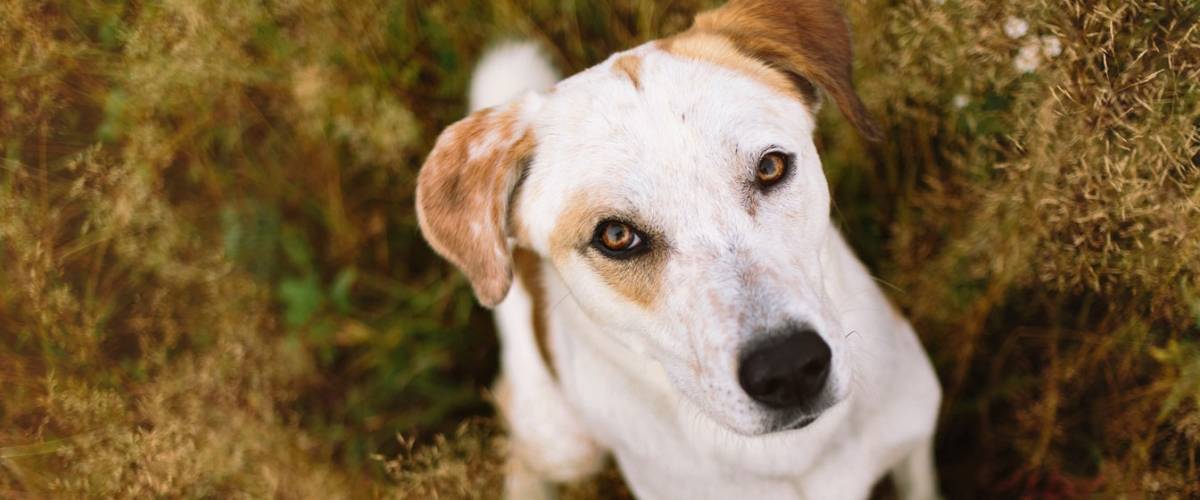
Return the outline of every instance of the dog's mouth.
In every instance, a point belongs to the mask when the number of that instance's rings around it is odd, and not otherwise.
[[[819,418],[819,415],[805,415],[789,420],[780,422],[768,428],[764,433],[767,435],[780,433],[802,429],[810,425]]]
[[[803,416],[792,423],[787,425],[779,431],[784,431],[797,430],[806,427],[812,423],[817,420],[818,416]]]
[[[765,432],[765,434],[771,434],[799,430],[803,429],[811,425],[815,422],[823,415],[837,405],[837,403],[827,402],[815,408],[809,408],[797,413],[792,413],[789,415],[778,415],[774,418],[772,423]]]

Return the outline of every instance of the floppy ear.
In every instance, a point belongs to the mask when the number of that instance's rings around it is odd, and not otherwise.
[[[700,14],[688,32],[714,34],[728,39],[742,53],[788,74],[797,85],[802,94],[815,99],[813,85],[821,88],[831,97],[846,118],[869,140],[879,140],[881,134],[856,92],[852,80],[852,53],[848,24],[835,0],[731,0],[720,8]]]
[[[506,296],[512,281],[511,255],[507,240],[507,216],[509,201],[521,171],[534,146],[533,136],[520,113],[521,99],[502,108],[491,108],[478,111],[448,127],[440,136],[417,177],[416,208],[420,228],[433,249],[456,266],[467,276],[480,303],[492,308]]]

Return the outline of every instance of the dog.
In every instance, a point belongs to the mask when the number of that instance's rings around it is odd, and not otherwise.
[[[554,498],[557,485],[596,473],[611,455],[633,494],[642,499],[862,499],[889,473],[902,498],[927,499],[939,496],[931,446],[942,392],[935,372],[910,324],[895,310],[831,221],[830,191],[812,138],[820,101],[830,100],[865,138],[881,135],[853,87],[848,24],[835,0],[734,0],[698,16],[687,31],[625,51],[561,82],[533,44],[508,45],[484,56],[470,89],[473,113],[442,131],[418,176],[416,201],[419,224],[430,246],[464,273],[482,305],[494,308],[502,346],[502,373],[493,391],[510,436],[504,495],[514,499]]]

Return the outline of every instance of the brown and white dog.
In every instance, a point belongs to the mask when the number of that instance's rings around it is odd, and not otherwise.
[[[879,136],[852,85],[850,40],[846,22],[834,0],[732,0],[721,8],[699,15],[689,31],[628,50],[561,82],[532,45],[511,45],[489,53],[478,69],[471,94],[474,113],[444,130],[418,176],[417,207],[421,228],[432,247],[467,275],[480,302],[494,308],[502,340],[502,376],[496,391],[512,440],[505,494],[516,499],[554,497],[554,484],[594,473],[611,453],[636,496],[651,499],[863,499],[889,471],[904,498],[934,498],[937,492],[931,445],[940,398],[939,382],[912,328],[890,304],[830,221],[830,193],[812,137],[820,93],[824,93],[865,137]]]

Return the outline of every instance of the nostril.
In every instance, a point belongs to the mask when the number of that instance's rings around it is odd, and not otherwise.
[[[761,384],[757,384],[755,392],[759,394],[770,394],[778,392],[784,387],[781,379],[767,378]]]
[[[831,353],[829,347],[814,330],[806,328],[793,328],[783,333],[773,334],[766,340],[753,346],[744,357],[739,368],[739,381],[747,395],[762,404],[776,408],[788,408],[804,405],[816,397],[824,387],[830,367]]]
[[[811,377],[815,376],[819,376],[827,371],[828,367],[827,360],[821,359],[817,359],[805,364],[803,368],[804,375]]]

